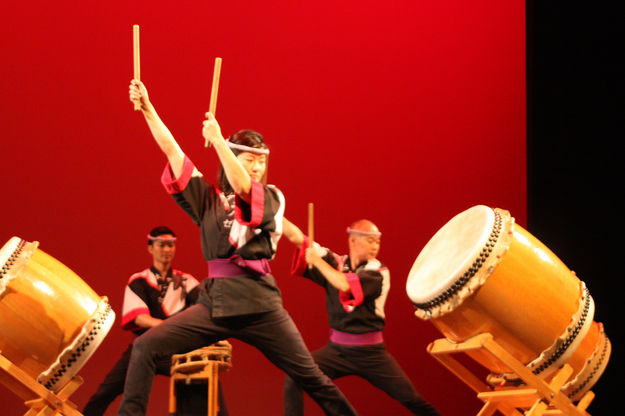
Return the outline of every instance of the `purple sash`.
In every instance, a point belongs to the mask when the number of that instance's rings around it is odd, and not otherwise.
[[[253,260],[247,260],[238,255],[235,255],[227,259],[216,259],[208,261],[208,278],[226,278],[245,275],[251,275],[249,274],[260,276],[271,274],[271,268],[267,259]]]
[[[348,345],[360,346],[367,345],[379,344],[384,342],[383,335],[382,331],[371,332],[367,333],[357,334],[347,333],[331,329],[330,332],[330,341],[331,341],[337,344]]]

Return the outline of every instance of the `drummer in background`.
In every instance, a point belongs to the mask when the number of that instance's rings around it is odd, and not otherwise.
[[[122,316],[122,328],[133,332],[133,339],[145,332],[150,328],[158,325],[170,316],[195,303],[199,292],[199,283],[192,275],[172,268],[172,264],[176,249],[176,236],[172,230],[164,226],[160,226],[151,230],[147,237],[148,251],[153,259],[152,266],[131,276],[125,288]],[[107,375],[95,393],[89,400],[82,412],[84,416],[102,416],[110,404],[123,392],[126,374],[133,346],[132,342]],[[171,358],[167,357],[158,361],[155,366],[157,374],[170,376]],[[228,415],[219,383],[220,416]]]
[[[382,333],[385,323],[384,306],[390,286],[390,275],[387,267],[376,259],[380,246],[381,234],[375,224],[365,219],[354,222],[347,230],[348,235],[349,255],[340,256],[315,243],[314,249],[309,248],[309,242],[300,229],[285,218],[283,224],[285,236],[297,246],[292,265],[292,274],[305,277],[322,286],[326,292],[326,306],[331,329],[329,342],[324,347],[312,353],[321,370],[333,380],[348,375],[360,376],[398,401],[415,415],[439,415],[436,409],[421,397],[396,361],[386,350]],[[303,416],[303,397],[300,387],[287,376],[284,387],[284,416]]]

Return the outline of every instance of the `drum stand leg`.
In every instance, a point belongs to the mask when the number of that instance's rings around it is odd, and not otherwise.
[[[24,405],[30,408],[25,414],[25,416],[50,416],[54,415],[71,416],[83,416],[77,409],[75,404],[68,400],[70,395],[74,393],[83,381],[81,377],[76,376],[56,393],[49,390],[39,383],[28,374],[1,354],[0,355],[0,382],[17,395],[24,400]]]
[[[548,383],[534,374],[524,365],[493,340],[493,336],[488,333],[483,333],[461,343],[453,343],[444,338],[436,340],[428,345],[427,351],[477,393],[478,398],[485,402],[477,416],[489,416],[498,411],[507,416],[528,416],[557,415],[590,416],[585,410],[594,398],[594,394],[590,390],[575,406],[567,396],[560,390],[572,374],[574,370],[566,363]],[[486,351],[505,365],[523,381],[526,385],[517,387],[507,387],[503,386],[492,388],[482,381],[458,361],[450,356],[451,354],[471,351],[481,349]]]

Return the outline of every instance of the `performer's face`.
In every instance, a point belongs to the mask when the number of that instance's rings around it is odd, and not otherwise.
[[[372,259],[377,257],[380,247],[381,237],[375,236],[351,235],[351,254],[358,259],[359,262]]]
[[[260,182],[264,175],[266,168],[266,155],[261,155],[248,152],[241,152],[237,157],[249,175],[251,179],[255,182]]]
[[[152,242],[152,244],[148,246],[148,250],[152,255],[155,262],[163,263],[167,264],[172,262],[175,254],[176,248],[174,240],[173,241],[174,236],[170,234],[165,234],[158,237],[160,238]]]

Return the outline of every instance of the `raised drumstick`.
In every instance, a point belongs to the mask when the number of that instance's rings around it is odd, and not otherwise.
[[[218,93],[220,74],[222,59],[218,56],[215,60],[213,77],[209,107],[209,111],[215,116],[216,110]],[[205,138],[205,147],[210,147],[210,142]]]
[[[140,52],[139,29],[139,25],[134,24],[133,27],[133,66],[134,70],[133,77],[136,80],[140,81]],[[138,112],[141,108],[140,102],[134,102],[134,110]]]
[[[314,246],[314,207],[313,203],[308,203],[308,231],[309,247],[313,248]],[[307,267],[311,270],[312,266],[310,263]]]

